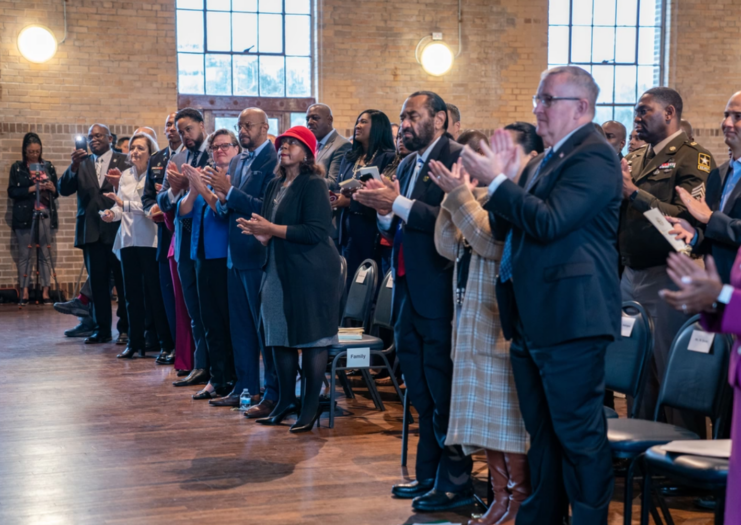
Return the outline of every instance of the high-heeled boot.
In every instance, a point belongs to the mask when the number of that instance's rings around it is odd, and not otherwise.
[[[497,525],[515,525],[516,516],[521,505],[531,494],[531,489],[528,460],[526,454],[504,454],[506,464],[509,476],[508,489],[511,495],[508,509],[506,514],[497,523]]]
[[[494,525],[506,514],[510,500],[510,494],[507,488],[509,479],[505,459],[505,454],[499,451],[486,450],[486,458],[490,473],[490,481],[492,486],[494,497],[494,501],[490,503],[489,507],[486,513],[479,518],[468,521],[468,525]]]

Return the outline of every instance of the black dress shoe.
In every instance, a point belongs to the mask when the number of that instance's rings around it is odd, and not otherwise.
[[[193,386],[194,385],[207,384],[210,379],[210,375],[208,371],[204,369],[195,369],[183,380],[172,382],[175,387]]]
[[[167,355],[161,364],[168,365],[173,365],[175,360],[175,354],[174,350]]]
[[[192,371],[190,370],[177,370],[177,377],[185,377],[191,374]]]
[[[129,341],[129,339],[128,334],[124,332],[120,332],[117,339],[115,343],[117,345],[127,345]]]
[[[434,487],[435,478],[429,478],[431,479],[416,480],[406,483],[397,484],[392,487],[392,494],[398,498],[407,499],[412,499],[416,497],[424,495]]]
[[[308,424],[299,425],[298,422],[291,426],[289,430],[292,433],[300,433],[307,432],[311,431],[316,421],[318,427],[320,426],[319,422],[320,416],[323,411],[323,407],[320,405],[312,420]]]
[[[442,512],[465,506],[471,505],[475,503],[474,493],[472,489],[467,489],[460,492],[447,492],[439,491],[434,488],[427,493],[414,499],[412,503],[412,509],[423,512]]]
[[[260,424],[271,426],[279,425],[288,415],[295,414],[299,413],[300,409],[297,403],[292,403],[279,413],[275,415],[260,419],[256,419],[256,422]]]
[[[134,348],[130,346],[127,346],[124,351],[117,355],[117,358],[124,359],[131,359],[135,356],[134,355],[139,351]]]
[[[84,344],[98,344],[107,343],[113,340],[112,339],[111,335],[103,335],[98,332],[96,332],[89,337],[84,340]]]
[[[214,399],[223,397],[223,394],[220,394],[217,390],[209,391],[204,388],[204,389],[198,392],[191,397],[195,400]]]
[[[209,401],[209,405],[220,407],[239,407],[240,403],[240,395],[227,395],[229,396],[222,397],[218,399],[212,399]]]
[[[169,351],[162,349],[158,355],[156,359],[156,363],[159,364],[167,364],[166,361],[170,353]]]

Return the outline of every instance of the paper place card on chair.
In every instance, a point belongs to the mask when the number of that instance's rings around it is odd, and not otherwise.
[[[356,277],[355,282],[359,284],[363,284],[369,271],[369,269],[366,269],[359,271]]]
[[[347,352],[347,368],[353,368],[366,367],[370,366],[370,350],[369,346],[364,348],[348,349]]]
[[[691,338],[688,346],[688,350],[703,353],[709,353],[714,339],[715,334],[702,331],[703,330],[693,330]]]
[[[632,333],[635,323],[635,318],[631,317],[627,317],[623,316],[621,319],[621,337],[630,337]]]

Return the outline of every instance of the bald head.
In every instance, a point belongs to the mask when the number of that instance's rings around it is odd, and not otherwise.
[[[617,153],[621,153],[626,143],[627,133],[625,126],[621,123],[613,120],[601,124],[607,140],[613,147]]]
[[[268,118],[266,114],[262,109],[256,108],[247,108],[241,112],[238,122],[240,143],[245,150],[253,151],[263,144],[267,139],[267,135],[269,127]]]
[[[331,108],[325,104],[315,104],[308,108],[306,115],[307,127],[315,136],[317,140],[321,140],[333,130],[333,118]]]
[[[731,150],[734,159],[741,159],[741,91],[736,93],[729,99],[724,112],[724,118],[721,126],[723,131],[725,143]]]
[[[171,112],[166,118],[165,127],[164,131],[170,147],[173,151],[179,148],[182,143],[181,138],[178,132],[175,122],[175,117],[178,112]]]
[[[156,143],[157,139],[157,135],[156,132],[153,128],[149,127],[140,127],[135,130],[134,135],[142,133],[147,134],[152,138],[153,138]]]

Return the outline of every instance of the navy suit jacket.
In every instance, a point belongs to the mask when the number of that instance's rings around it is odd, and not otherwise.
[[[713,255],[721,280],[726,284],[730,284],[730,275],[738,250],[741,245],[741,183],[736,185],[722,210],[719,209],[723,190],[728,180],[730,162],[726,162],[712,171],[708,178],[706,197],[706,203],[713,212],[709,221],[706,225],[700,225],[702,229],[698,229],[698,241],[694,252]]]
[[[153,205],[157,203],[157,193],[155,184],[164,184],[167,165],[170,159],[170,148],[166,147],[153,155],[149,160],[144,191],[142,197],[143,206],[145,211],[149,211]],[[163,222],[157,223],[158,235],[157,260],[161,262],[167,262],[167,256],[169,249],[172,235],[170,231]]]
[[[267,144],[253,160],[247,169],[242,169],[248,156],[244,153],[233,158],[228,169],[233,187],[225,203],[217,203],[217,209],[222,217],[228,217],[229,223],[229,236],[227,262],[228,268],[235,268],[239,270],[261,270],[266,257],[266,248],[251,235],[246,235],[237,227],[237,218],[250,219],[253,213],[261,214],[263,201],[268,184],[273,180],[277,161],[277,153],[272,144]]]
[[[620,330],[621,302],[618,275],[618,253],[616,247],[622,184],[620,165],[614,150],[590,123],[577,130],[560,148],[542,169],[531,189],[526,190],[526,181],[530,180],[544,158],[543,153],[529,163],[517,184],[509,180],[502,182],[483,207],[494,214],[492,225],[495,238],[505,241],[508,231],[512,230],[512,280],[504,283],[497,279],[497,294],[503,331],[506,338],[511,340],[517,320],[512,313],[518,312],[525,338],[537,349],[552,346],[572,340],[591,337],[617,338]]]

